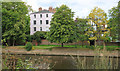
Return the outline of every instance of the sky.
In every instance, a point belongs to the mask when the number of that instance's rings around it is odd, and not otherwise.
[[[92,9],[94,9],[94,7],[98,7],[104,10],[107,14],[108,16],[108,10],[112,8],[117,6],[119,0],[21,0],[28,3],[27,4],[32,6],[32,8],[34,11],[38,11],[38,8],[41,7],[43,8],[41,9],[47,9],[51,6],[54,8],[59,7],[63,4],[67,5],[74,13],[75,11],[75,15],[74,18],[78,17],[81,18],[86,18],[88,16]]]

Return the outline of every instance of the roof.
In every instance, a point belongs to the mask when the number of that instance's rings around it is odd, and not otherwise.
[[[49,11],[49,10],[44,10],[40,11],[31,13],[32,14],[43,13],[54,13]]]

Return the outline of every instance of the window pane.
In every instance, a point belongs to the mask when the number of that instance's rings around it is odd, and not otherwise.
[[[36,15],[34,15],[34,18],[36,18]]]
[[[40,14],[40,18],[42,18],[42,14]]]
[[[36,20],[34,20],[34,25],[36,25]]]
[[[46,31],[49,31],[49,27],[46,27]]]
[[[36,31],[36,27],[34,27],[34,31]]]
[[[42,31],[42,27],[40,27],[40,31]]]
[[[46,14],[46,17],[48,17],[48,14]]]
[[[46,24],[49,24],[48,20],[46,20]]]
[[[42,24],[42,20],[40,20],[40,24]]]

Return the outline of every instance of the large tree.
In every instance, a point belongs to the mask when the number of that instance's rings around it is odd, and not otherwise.
[[[89,40],[88,39],[88,35],[86,34],[89,27],[90,27],[87,23],[87,19],[77,18],[76,21],[76,39],[77,41],[81,41],[82,43],[82,48],[83,46],[83,41]]]
[[[13,43],[13,47],[15,43],[20,41],[21,42],[25,42],[26,36],[26,35],[29,31],[29,27],[28,27],[30,23],[28,22],[30,21],[28,13],[31,9],[31,7],[25,4],[27,3],[24,2],[2,2],[2,32],[3,40],[4,38],[7,42],[9,44]]]
[[[109,17],[110,15],[109,24],[110,32],[112,39],[112,41],[114,41],[118,40],[119,33],[120,31],[119,32],[120,26],[120,2],[119,0],[118,5],[117,7],[113,7],[113,8],[109,10]],[[119,38],[119,40],[120,40],[120,39]]]
[[[61,43],[62,45],[63,48],[63,43],[66,43],[73,42],[74,36],[74,32],[75,34],[74,30],[75,26],[74,27],[74,22],[73,18],[74,16],[74,12],[72,12],[70,8],[65,5],[63,5],[61,6],[56,8],[56,12],[54,14],[50,25],[51,25],[50,29],[50,33],[49,31],[48,34],[47,39],[52,42]]]
[[[99,41],[98,44],[100,44],[100,40],[104,40],[104,41],[108,40],[106,37],[108,36],[109,32],[109,30],[104,26],[107,25],[108,21],[107,18],[107,14],[103,11],[105,10],[100,9],[102,8],[95,7],[91,12],[88,17],[88,24],[91,24],[92,27],[94,27],[94,29],[89,29],[89,33],[92,34],[89,39],[91,40],[95,40],[95,47],[96,45],[96,41],[98,40]],[[106,40],[102,39],[105,38],[107,39]]]

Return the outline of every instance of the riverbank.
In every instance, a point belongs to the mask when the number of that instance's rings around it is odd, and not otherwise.
[[[25,54],[30,55],[35,55],[33,54],[38,55],[36,54],[43,55],[52,55],[50,56],[54,55],[59,56],[59,55],[64,56],[65,54],[65,56],[69,55],[73,55],[74,57],[74,55],[85,56],[96,56],[94,55],[98,54],[98,52],[93,50],[87,49],[82,49],[76,48],[78,49],[74,48],[64,48],[58,47],[50,49],[36,49],[29,51],[24,50],[26,49],[20,48],[22,49],[18,48],[11,47],[7,48],[3,48],[2,51],[3,54],[8,53],[12,54],[16,54],[27,55]],[[113,56],[114,57],[118,57],[118,51],[117,50],[115,51],[109,51],[105,52],[105,56],[106,55]],[[103,56],[104,54],[104,53],[100,53],[99,56]]]

